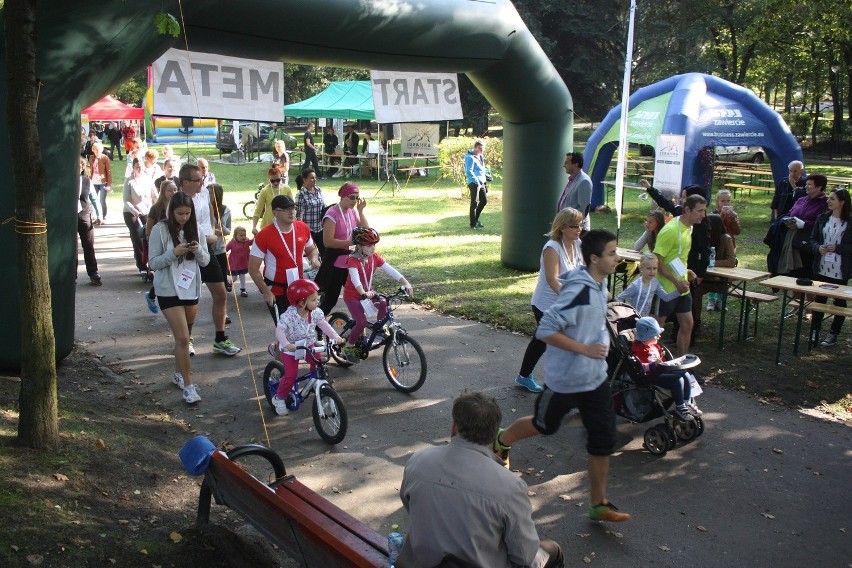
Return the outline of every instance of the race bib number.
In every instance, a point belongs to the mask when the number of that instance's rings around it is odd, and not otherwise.
[[[194,280],[196,274],[195,271],[188,269],[183,269],[180,273],[177,283],[176,283],[179,288],[186,290],[190,288]]]
[[[287,284],[289,285],[300,278],[298,268],[287,268],[286,271],[286,276]]]
[[[837,254],[833,252],[829,252],[824,255],[824,262],[830,264],[834,264],[838,262]]]
[[[375,319],[378,313],[378,310],[375,305],[371,299],[364,299],[360,301],[360,302],[364,310],[365,316],[367,319],[371,320]]]
[[[670,267],[676,276],[683,278],[687,273],[687,269],[686,267],[680,258],[675,258],[668,263]]]

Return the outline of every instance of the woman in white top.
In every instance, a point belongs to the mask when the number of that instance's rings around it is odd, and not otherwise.
[[[849,224],[852,217],[852,207],[850,207],[850,192],[845,189],[836,189],[828,194],[828,212],[821,214],[816,220],[810,239],[814,257],[813,271],[817,280],[834,285],[847,285],[852,273],[852,229]],[[830,330],[819,345],[827,347],[835,344],[845,320],[844,316],[834,316]],[[811,342],[815,344],[818,339],[824,314],[820,312],[813,312]],[[834,306],[846,307],[848,302],[844,299],[834,299]],[[827,303],[827,296],[816,296],[816,303]]]
[[[142,241],[149,211],[152,205],[157,199],[158,195],[153,180],[143,173],[141,165],[138,160],[134,160],[131,175],[125,182],[123,190],[123,215],[125,223],[128,227],[133,248],[135,262],[140,274],[147,277],[147,268],[142,256]]]
[[[149,238],[150,266],[155,271],[154,286],[160,309],[169,324],[174,340],[175,371],[172,382],[183,390],[183,400],[189,404],[200,401],[200,397],[191,378],[189,344],[193,324],[197,314],[201,285],[200,267],[206,266],[210,259],[207,246],[199,246],[199,242],[204,242],[204,235],[199,231],[192,199],[187,193],[176,192],[170,201],[166,218],[155,225]]]
[[[540,270],[536,287],[531,300],[531,305],[537,325],[544,313],[556,300],[561,286],[557,276],[584,264],[580,247],[580,235],[583,225],[583,214],[574,208],[565,208],[558,212],[553,221],[550,233],[546,235],[550,238],[544,246],[540,261]],[[544,388],[537,383],[532,373],[537,363],[545,351],[547,345],[533,335],[527,347],[518,376],[514,381],[532,392],[541,392]]]

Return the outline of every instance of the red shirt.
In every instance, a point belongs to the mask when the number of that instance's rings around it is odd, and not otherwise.
[[[664,352],[658,343],[647,345],[638,341],[633,341],[631,348],[631,353],[638,358],[641,363],[646,364],[654,362],[658,363],[665,360]]]
[[[263,277],[275,283],[283,284],[287,282],[286,270],[294,268],[298,269],[299,278],[303,278],[303,268],[302,259],[305,248],[313,245],[309,227],[301,221],[294,221],[291,231],[282,234],[278,229],[276,223],[272,223],[261,230],[255,237],[251,250],[251,256],[263,259],[264,264]],[[272,291],[274,295],[279,296],[284,294],[285,286],[272,285]]]
[[[373,289],[372,284],[372,277],[376,268],[381,267],[385,262],[380,255],[375,253],[366,259],[365,263],[353,256],[349,256],[346,261],[347,273],[349,268],[355,268],[358,272],[362,287],[366,291]],[[348,299],[353,300],[362,298],[351,281],[351,277],[347,274],[347,279],[344,286],[343,295],[344,300]]]

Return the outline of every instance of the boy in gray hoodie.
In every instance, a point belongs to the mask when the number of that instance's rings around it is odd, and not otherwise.
[[[543,315],[535,336],[548,345],[545,355],[546,386],[535,402],[535,415],[518,419],[506,429],[498,429],[493,451],[508,469],[509,465],[508,453],[513,443],[537,435],[551,435],[557,431],[563,418],[574,408],[578,408],[587,434],[588,470],[591,489],[591,499],[588,514],[592,520],[617,522],[629,520],[630,515],[619,511],[606,498],[609,458],[615,448],[615,416],[610,388],[606,376],[606,357],[610,341],[605,327],[608,294],[604,282],[615,270],[621,259],[616,252],[616,235],[606,230],[591,230],[582,238],[581,249],[586,266],[581,266],[559,276],[562,285],[556,302]]]

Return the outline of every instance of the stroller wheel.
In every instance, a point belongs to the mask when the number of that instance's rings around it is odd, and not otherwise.
[[[693,422],[684,422],[676,421],[674,427],[675,434],[680,440],[688,442],[699,436],[698,431],[697,421]]]
[[[696,438],[702,435],[704,431],[705,427],[705,426],[701,417],[696,415],[695,419],[695,423],[696,431],[695,438]]]
[[[672,425],[666,422],[662,423],[665,427],[668,438],[668,450],[672,450],[676,445],[677,441],[677,437],[674,429]]]
[[[664,456],[667,452],[669,448],[669,435],[665,425],[658,424],[646,430],[644,434],[644,447],[650,452],[655,455]]]

